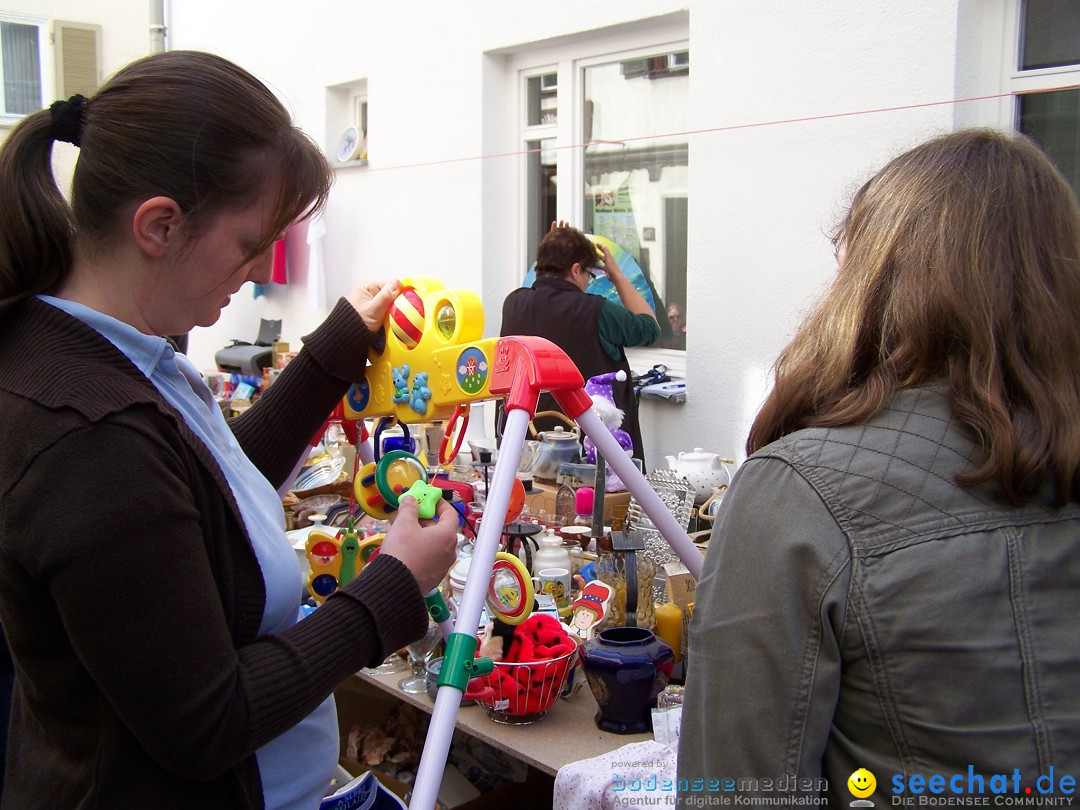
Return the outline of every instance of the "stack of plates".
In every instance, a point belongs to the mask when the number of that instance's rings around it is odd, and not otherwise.
[[[333,458],[326,459],[308,467],[303,468],[297,477],[292,487],[293,491],[300,495],[305,491],[313,489],[333,483],[337,480],[343,469],[346,461],[341,455]]]

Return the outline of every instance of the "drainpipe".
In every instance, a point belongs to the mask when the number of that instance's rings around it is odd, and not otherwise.
[[[166,50],[166,39],[167,29],[165,23],[165,0],[149,0],[149,13],[150,53],[159,53]]]

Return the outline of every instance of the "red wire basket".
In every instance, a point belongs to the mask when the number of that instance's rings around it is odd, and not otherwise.
[[[506,724],[525,724],[538,721],[546,715],[562,691],[567,675],[577,659],[577,648],[557,658],[531,662],[494,662],[494,672],[480,679],[487,688],[476,700],[487,708],[489,717],[498,722]]]

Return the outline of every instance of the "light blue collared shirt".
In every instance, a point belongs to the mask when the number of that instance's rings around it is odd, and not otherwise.
[[[277,492],[243,452],[212,393],[193,364],[182,354],[176,353],[165,338],[143,334],[130,325],[75,302],[41,294],[37,298],[72,315],[100,333],[135,364],[212,453],[224,473],[239,508],[264,576],[266,599],[259,635],[279,632],[295,624],[300,617],[300,571],[295,553],[284,533],[283,507]],[[335,704],[332,694],[305,719],[256,751],[267,810],[311,810],[317,808],[334,773],[340,747]]]

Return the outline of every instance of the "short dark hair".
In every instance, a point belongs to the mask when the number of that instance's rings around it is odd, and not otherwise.
[[[598,265],[599,260],[595,245],[583,232],[575,228],[567,226],[554,228],[543,238],[537,249],[536,270],[537,274],[567,275],[574,264],[579,263],[583,269],[587,270]]]

